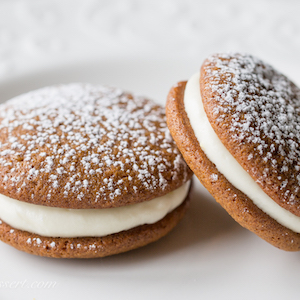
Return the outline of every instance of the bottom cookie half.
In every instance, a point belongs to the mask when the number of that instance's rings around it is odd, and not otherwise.
[[[0,240],[14,247],[19,250],[32,254],[48,257],[61,258],[92,258],[103,257],[120,253],[135,249],[146,245],[159,239],[172,230],[183,217],[189,202],[188,195],[184,202],[173,211],[168,214],[161,220],[153,224],[147,224],[136,227],[129,230],[102,237],[89,237],[67,238],[57,238],[45,237],[35,234],[15,229],[4,222],[0,223]]]

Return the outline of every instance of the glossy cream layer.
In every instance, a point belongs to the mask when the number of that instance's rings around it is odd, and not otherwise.
[[[49,237],[83,237],[88,236],[97,237],[104,236],[130,229],[143,224],[152,224],[160,220],[184,201],[188,193],[190,182],[187,182],[179,188],[161,197],[148,201],[123,207],[104,209],[68,209],[49,207],[31,204],[12,199],[4,195],[0,195],[0,219],[14,228]]]
[[[268,196],[234,158],[220,140],[211,126],[205,113],[200,94],[200,84],[199,82],[200,72],[191,77],[186,86],[184,97],[184,102],[185,108],[196,137],[202,149],[210,161],[214,163],[221,174],[222,173],[230,183],[245,194],[263,211],[279,223],[295,232],[300,233],[300,217],[299,217],[284,209],[280,206]]]

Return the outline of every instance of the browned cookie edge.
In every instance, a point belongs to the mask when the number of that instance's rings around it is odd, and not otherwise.
[[[164,236],[174,228],[183,217],[190,201],[188,195],[182,204],[159,221],[153,224],[147,224],[136,227],[126,231],[102,237],[57,238],[46,237],[20,230],[15,229],[2,221],[0,225],[0,240],[12,246],[17,249],[31,254],[48,257],[59,258],[96,258],[108,256],[128,251],[144,246],[157,240]]]
[[[253,232],[277,248],[288,251],[299,251],[300,247],[300,235],[281,225],[257,207],[247,196],[237,189],[218,171],[216,167],[206,156],[202,150],[190,124],[189,120],[184,108],[184,93],[186,82],[180,82],[171,89],[168,95],[166,107],[167,123],[171,133],[186,162],[200,181],[217,201],[239,224]]]
[[[208,57],[202,64],[199,81],[203,106],[210,124],[221,141],[235,159],[249,174],[269,197],[279,205],[295,215],[300,217],[300,162],[299,157],[300,149],[299,123],[300,125],[299,88],[283,74],[259,59],[251,55],[238,53],[226,54],[219,53]]]

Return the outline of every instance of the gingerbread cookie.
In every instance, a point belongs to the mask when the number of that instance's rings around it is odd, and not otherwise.
[[[205,187],[236,221],[278,248],[290,251],[298,251],[300,247],[300,113],[300,90],[285,76],[264,62],[250,55],[238,54],[215,54],[204,61],[200,73],[195,74],[188,82],[181,82],[172,88],[169,94],[167,104],[167,122],[172,135],[188,164]]]
[[[48,87],[19,96],[1,105],[0,116],[0,239],[16,248],[33,254],[51,257],[82,258],[102,257],[130,250],[145,245],[158,239],[171,230],[182,217],[186,208],[190,181],[192,173],[182,157],[168,130],[165,119],[164,109],[150,100],[127,93],[119,89],[87,84],[70,84]]]

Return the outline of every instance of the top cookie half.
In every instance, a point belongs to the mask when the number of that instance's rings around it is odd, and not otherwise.
[[[239,163],[245,169],[264,191],[268,195],[281,206],[300,217],[300,90],[288,78],[260,60],[250,55],[236,54],[217,54],[208,58],[201,67],[200,87],[201,95],[205,111],[211,125],[222,142]]]
[[[35,204],[66,208],[111,208],[146,201],[163,195],[177,188],[189,179],[192,175],[171,137],[166,124],[164,108],[144,98],[137,97],[117,89],[87,84],[71,84],[44,88],[17,97],[0,106],[0,193],[15,199]]]

